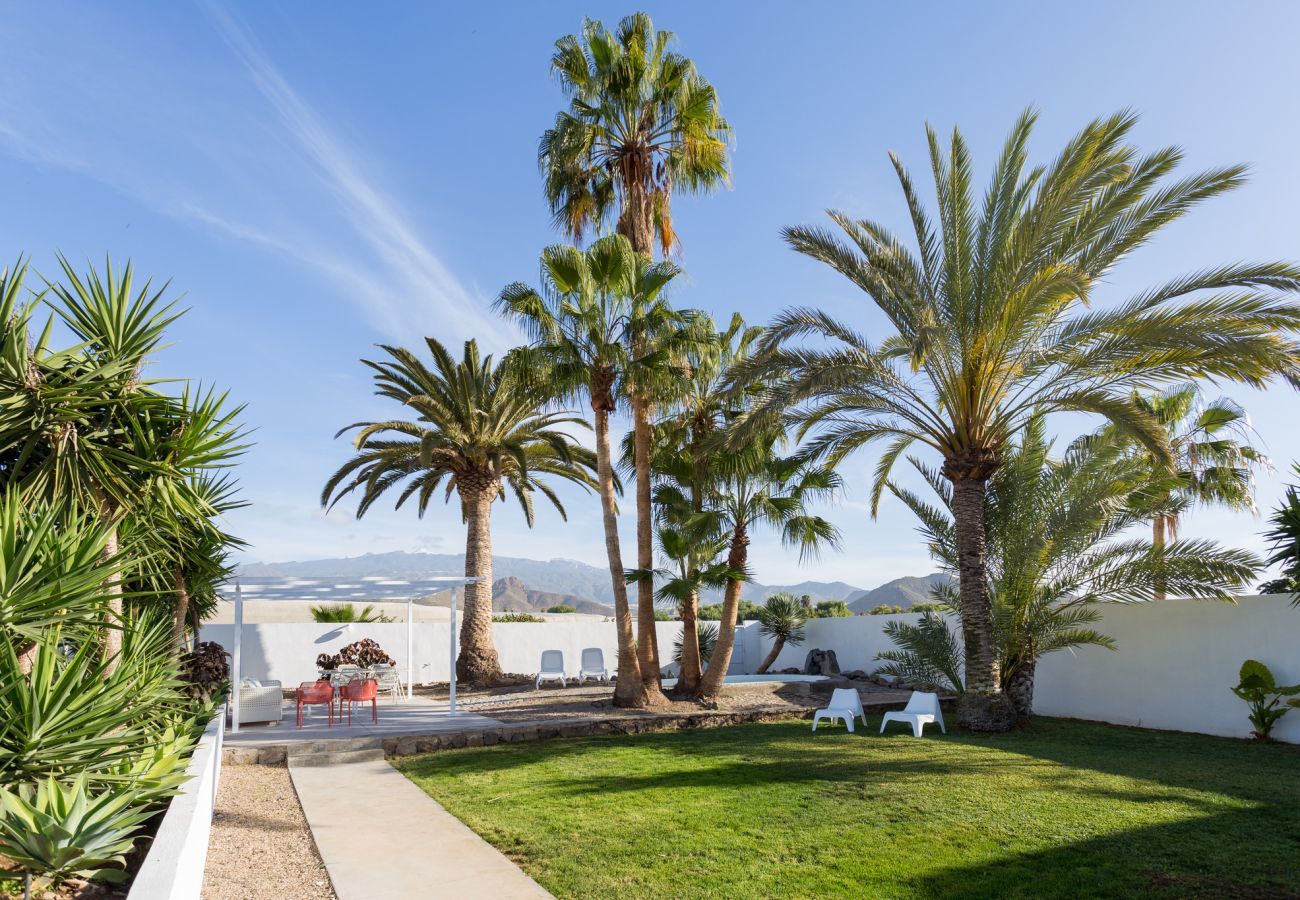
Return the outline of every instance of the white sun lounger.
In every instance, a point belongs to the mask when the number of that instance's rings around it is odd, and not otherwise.
[[[848,688],[842,688],[834,690],[828,707],[815,711],[813,720],[812,731],[816,732],[820,720],[844,721],[850,733],[855,731],[854,717],[861,716],[864,727],[866,727],[866,718],[859,693],[856,689]]]
[[[541,656],[540,670],[536,678],[535,689],[539,689],[543,681],[559,681],[563,687],[567,687],[567,682],[564,667],[563,653],[559,650],[544,650]]]
[[[881,733],[885,731],[885,726],[891,721],[911,723],[914,735],[921,738],[924,725],[928,723],[936,723],[946,735],[946,730],[940,707],[939,699],[937,693],[913,691],[905,710],[886,712],[881,727]]]
[[[601,648],[584,648],[581,654],[581,666],[578,676],[578,680],[581,685],[588,677],[602,682],[609,680],[609,674],[605,665]]]

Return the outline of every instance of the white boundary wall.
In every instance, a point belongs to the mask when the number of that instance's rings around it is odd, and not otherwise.
[[[244,624],[242,633],[241,666],[244,677],[280,680],[287,689],[317,678],[316,658],[319,653],[337,653],[343,646],[367,638],[375,640],[397,663],[397,671],[406,677],[406,625],[402,623],[353,624],[349,626],[318,623],[271,624]],[[566,672],[578,673],[582,648],[601,647],[610,673],[615,672],[617,643],[613,621],[577,620],[570,622],[519,623],[493,623],[493,635],[503,672],[533,674],[539,669],[541,651],[554,648],[564,653]],[[449,678],[450,646],[449,623],[416,623],[412,626],[413,676],[416,683],[444,682]],[[680,622],[661,622],[656,625],[660,652],[665,664],[671,661],[673,644],[680,636]],[[234,625],[211,624],[202,626],[201,640],[217,642],[228,649],[233,646]]]
[[[1038,713],[1154,728],[1239,737],[1249,737],[1248,706],[1233,694],[1242,661],[1252,657],[1268,665],[1280,684],[1300,684],[1300,608],[1291,607],[1289,597],[1272,595],[1240,597],[1236,605],[1182,599],[1132,605],[1104,605],[1098,630],[1116,640],[1116,652],[1091,646],[1049,654],[1038,666],[1034,707]],[[1294,710],[1280,721],[1273,732],[1276,739],[1300,744],[1300,710]]]
[[[1118,651],[1089,647],[1049,654],[1038,666],[1035,709],[1042,714],[1238,737],[1250,736],[1246,704],[1231,693],[1242,661],[1255,657],[1270,667],[1281,684],[1300,683],[1300,612],[1283,596],[1248,596],[1233,605],[1210,601],[1168,600],[1157,603],[1103,606],[1099,630],[1115,639]],[[279,679],[288,687],[316,677],[315,657],[366,637],[375,638],[405,672],[405,625],[398,623],[343,626],[308,623],[244,625],[242,666],[247,676]],[[577,673],[581,648],[601,646],[609,669],[614,670],[617,645],[612,621],[494,623],[493,632],[503,671],[535,673],[543,649],[562,649],[568,670]],[[804,645],[784,648],[771,670],[801,666],[811,648],[834,649],[841,670],[875,671],[877,654],[893,645],[882,630],[890,620],[916,621],[918,615],[901,615],[809,620]],[[443,681],[448,677],[448,624],[424,623],[413,626],[416,682]],[[754,621],[740,626],[730,672],[752,674],[771,646]],[[657,627],[662,663],[670,666],[673,644],[682,633],[679,622],[660,622]],[[1300,709],[1283,718],[1274,733],[1278,739],[1300,744]],[[201,638],[232,646],[232,625],[205,625]]]
[[[130,888],[127,900],[200,900],[221,764],[225,709],[222,705],[208,725],[195,748],[186,772],[188,779],[169,803],[151,847]]]

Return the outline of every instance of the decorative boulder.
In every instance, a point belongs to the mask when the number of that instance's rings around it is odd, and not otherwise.
[[[811,649],[807,654],[802,674],[823,675],[838,675],[840,671],[834,650]]]

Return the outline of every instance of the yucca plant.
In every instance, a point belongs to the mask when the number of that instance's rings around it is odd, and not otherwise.
[[[73,878],[119,883],[127,879],[124,863],[143,824],[157,812],[155,808],[139,803],[139,793],[129,785],[93,788],[84,773],[65,785],[51,775],[32,784],[0,786],[0,852],[24,869],[54,884]]]
[[[135,759],[168,726],[167,716],[189,709],[176,677],[175,663],[169,652],[169,623],[161,618],[150,625],[135,623],[124,630],[122,651],[112,661],[101,658],[97,642],[69,634],[57,627],[47,629],[33,647],[31,671],[25,675],[13,642],[0,639],[0,784],[26,783],[48,775],[64,778],[84,771],[93,783],[120,781],[113,768]]]
[[[718,641],[719,627],[717,623],[703,622],[697,622],[695,630],[699,656],[702,667],[707,667]],[[674,661],[680,666],[683,660],[684,648],[684,632],[675,639],[674,646]]]

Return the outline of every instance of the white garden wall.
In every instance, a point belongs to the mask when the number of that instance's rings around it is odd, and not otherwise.
[[[319,653],[335,653],[345,645],[367,638],[374,639],[397,663],[398,672],[406,672],[406,625],[402,623],[335,625],[314,623],[284,624],[244,624],[241,648],[241,668],[245,677],[279,680],[288,688],[317,677],[315,659]],[[612,621],[576,620],[569,622],[523,623],[493,623],[493,636],[504,672],[532,674],[538,670],[542,650],[557,649],[564,653],[566,669],[577,673],[582,648],[601,647],[609,670],[615,670],[617,642]],[[448,680],[451,637],[448,623],[417,623],[412,626],[413,676],[416,684]],[[680,634],[680,623],[662,622],[656,627],[664,662],[671,660],[673,643]],[[218,642],[229,650],[233,645],[233,624],[211,624],[202,627],[201,640]]]
[[[1039,664],[1034,709],[1044,715],[1065,716],[1153,728],[1248,738],[1247,705],[1232,693],[1242,661],[1254,657],[1270,667],[1280,684],[1300,684],[1300,609],[1290,606],[1290,598],[1274,595],[1242,597],[1236,605],[1208,601],[1168,600],[1157,603],[1104,606],[1099,630],[1115,639],[1117,651],[1091,647],[1051,654]],[[1273,733],[1278,740],[1300,743],[1300,709],[1283,718]]]
[[[1050,654],[1039,664],[1035,708],[1042,714],[1240,737],[1249,736],[1245,704],[1229,692],[1243,660],[1255,657],[1271,667],[1281,684],[1300,683],[1300,612],[1281,596],[1241,597],[1236,605],[1186,600],[1104,607],[1100,630],[1116,640],[1118,651],[1090,647]],[[247,675],[281,680],[287,687],[316,677],[315,657],[366,637],[374,638],[405,670],[405,625],[400,623],[341,626],[308,623],[245,625],[243,635],[243,670]],[[540,623],[496,623],[493,631],[503,671],[535,673],[543,649],[562,649],[568,669],[576,672],[582,647],[602,647],[609,667],[614,669],[616,642],[613,622],[578,620]],[[901,615],[810,620],[804,645],[786,647],[771,668],[801,667],[811,648],[834,650],[841,670],[876,670],[878,653],[893,646],[882,630],[889,620],[916,621],[917,615]],[[413,626],[416,682],[442,681],[448,677],[449,625],[428,623]],[[754,621],[741,625],[730,672],[753,674],[771,646]],[[668,666],[681,623],[664,622],[657,625],[662,660]],[[1284,718],[1274,733],[1279,739],[1300,744],[1300,710]],[[233,625],[206,625],[201,637],[232,647]]]
[[[200,900],[222,758],[222,744],[225,707],[220,706],[196,746],[186,771],[187,780],[170,801],[148,853],[132,882],[127,900]]]

